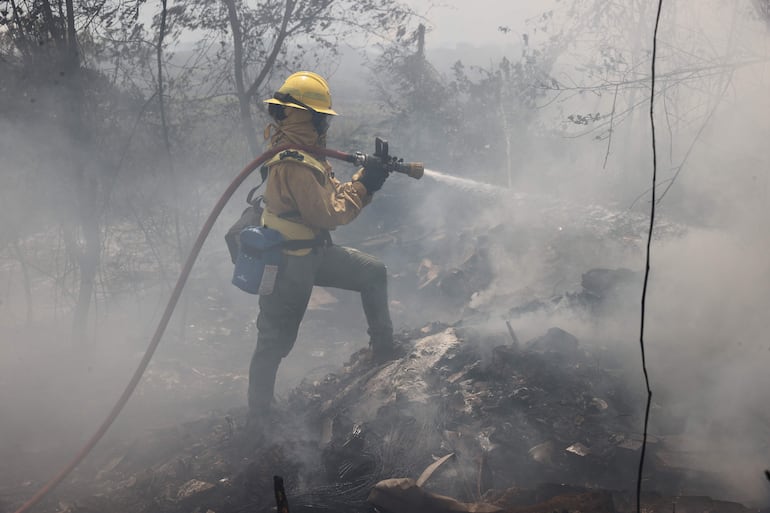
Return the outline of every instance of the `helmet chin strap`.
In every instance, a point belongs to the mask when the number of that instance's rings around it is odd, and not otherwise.
[[[277,125],[273,123],[270,123],[265,127],[264,132],[264,140],[272,139],[271,138],[272,135],[273,137],[273,131],[274,129],[276,133],[281,130],[280,129]]]

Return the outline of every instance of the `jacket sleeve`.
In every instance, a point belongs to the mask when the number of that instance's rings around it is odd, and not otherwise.
[[[287,162],[276,166],[275,171],[278,181],[285,185],[285,189],[291,197],[305,224],[314,228],[331,229],[348,223],[357,217],[363,207],[370,203],[371,199],[364,186],[357,182],[348,182],[342,183],[328,175],[321,177],[319,173],[304,166]]]

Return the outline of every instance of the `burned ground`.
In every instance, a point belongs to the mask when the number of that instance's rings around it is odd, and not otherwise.
[[[292,512],[435,511],[598,512],[635,510],[635,488],[642,441],[643,390],[629,379],[629,366],[606,340],[579,339],[568,327],[548,320],[574,318],[601,326],[604,319],[633,309],[628,292],[638,293],[639,273],[628,269],[600,267],[574,274],[575,259],[567,267],[549,266],[551,284],[572,275],[566,286],[513,291],[501,279],[496,259],[502,253],[512,258],[546,242],[550,264],[570,259],[565,248],[574,246],[560,234],[546,240],[526,240],[502,224],[483,237],[443,232],[411,235],[404,229],[361,243],[360,248],[385,255],[391,274],[395,315],[418,327],[399,331],[402,353],[397,360],[377,366],[369,361],[360,325],[337,322],[350,309],[360,308],[355,297],[326,290],[315,296],[290,366],[301,369],[306,379],[284,382],[269,426],[257,432],[247,425],[244,401],[245,373],[254,338],[252,305],[240,304],[218,288],[198,290],[200,299],[192,307],[185,358],[161,353],[138,390],[138,408],[123,415],[151,414],[157,422],[153,426],[127,425],[103,442],[88,460],[37,509],[52,512],[228,513],[275,510],[273,475],[282,476]],[[717,472],[691,464],[680,438],[678,412],[655,409],[657,430],[648,438],[643,503],[647,511],[713,511],[748,512],[744,505],[720,500],[722,485]],[[12,467],[4,471],[0,493],[1,511],[14,511],[51,473],[52,467],[30,463],[30,450],[3,448]],[[67,447],[57,447],[56,458],[66,458]]]
[[[150,431],[139,439],[109,447],[57,493],[60,502],[51,502],[43,511],[92,512],[208,512],[271,511],[274,507],[272,475],[283,476],[292,511],[371,512],[370,498],[382,506],[382,497],[370,495],[379,482],[393,478],[417,478],[436,459],[449,456],[422,485],[426,493],[448,496],[462,502],[494,505],[500,511],[633,511],[633,492],[640,448],[638,395],[618,384],[617,371],[608,355],[588,351],[570,334],[556,327],[524,344],[515,344],[506,331],[480,334],[472,327],[434,324],[400,335],[405,350],[401,359],[377,367],[369,361],[366,349],[358,352],[336,372],[317,380],[306,380],[292,390],[285,405],[278,408],[266,432],[255,433],[246,424],[245,410],[239,407],[167,429]],[[668,466],[658,453],[666,452],[663,439],[650,438],[644,502],[648,511],[667,511],[675,501],[680,511],[750,511],[738,504],[684,496],[679,492],[692,486],[692,477]],[[410,496],[403,493],[404,511],[451,511],[409,504]],[[707,489],[707,475],[700,474],[698,485]]]

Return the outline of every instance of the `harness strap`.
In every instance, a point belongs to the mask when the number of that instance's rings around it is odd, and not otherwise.
[[[328,247],[333,245],[332,239],[328,230],[322,230],[318,237],[311,239],[305,239],[285,240],[280,243],[284,250],[297,250],[321,247]]]
[[[257,259],[262,258],[264,253],[272,250],[277,247],[288,250],[297,250],[314,248],[319,247],[328,247],[333,245],[329,232],[325,229],[316,239],[305,239],[285,240],[267,247],[261,249],[257,249],[246,246],[241,246],[241,251],[250,256]]]
[[[278,214],[276,216],[283,219],[287,219],[293,217],[299,217],[301,220],[301,214],[299,210],[293,210]]]

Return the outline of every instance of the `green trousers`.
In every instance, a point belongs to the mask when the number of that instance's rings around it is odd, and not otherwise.
[[[276,376],[280,361],[289,354],[296,340],[300,324],[308,305],[313,286],[324,286],[360,292],[363,309],[368,325],[371,346],[393,345],[393,331],[388,302],[386,267],[381,261],[372,256],[354,249],[340,246],[329,246],[315,249],[307,256],[287,256],[277,278],[274,290],[270,295],[261,295],[259,300],[260,310],[257,321],[258,335],[257,346],[250,364],[248,398],[250,413],[257,415],[265,412],[273,399]]]

